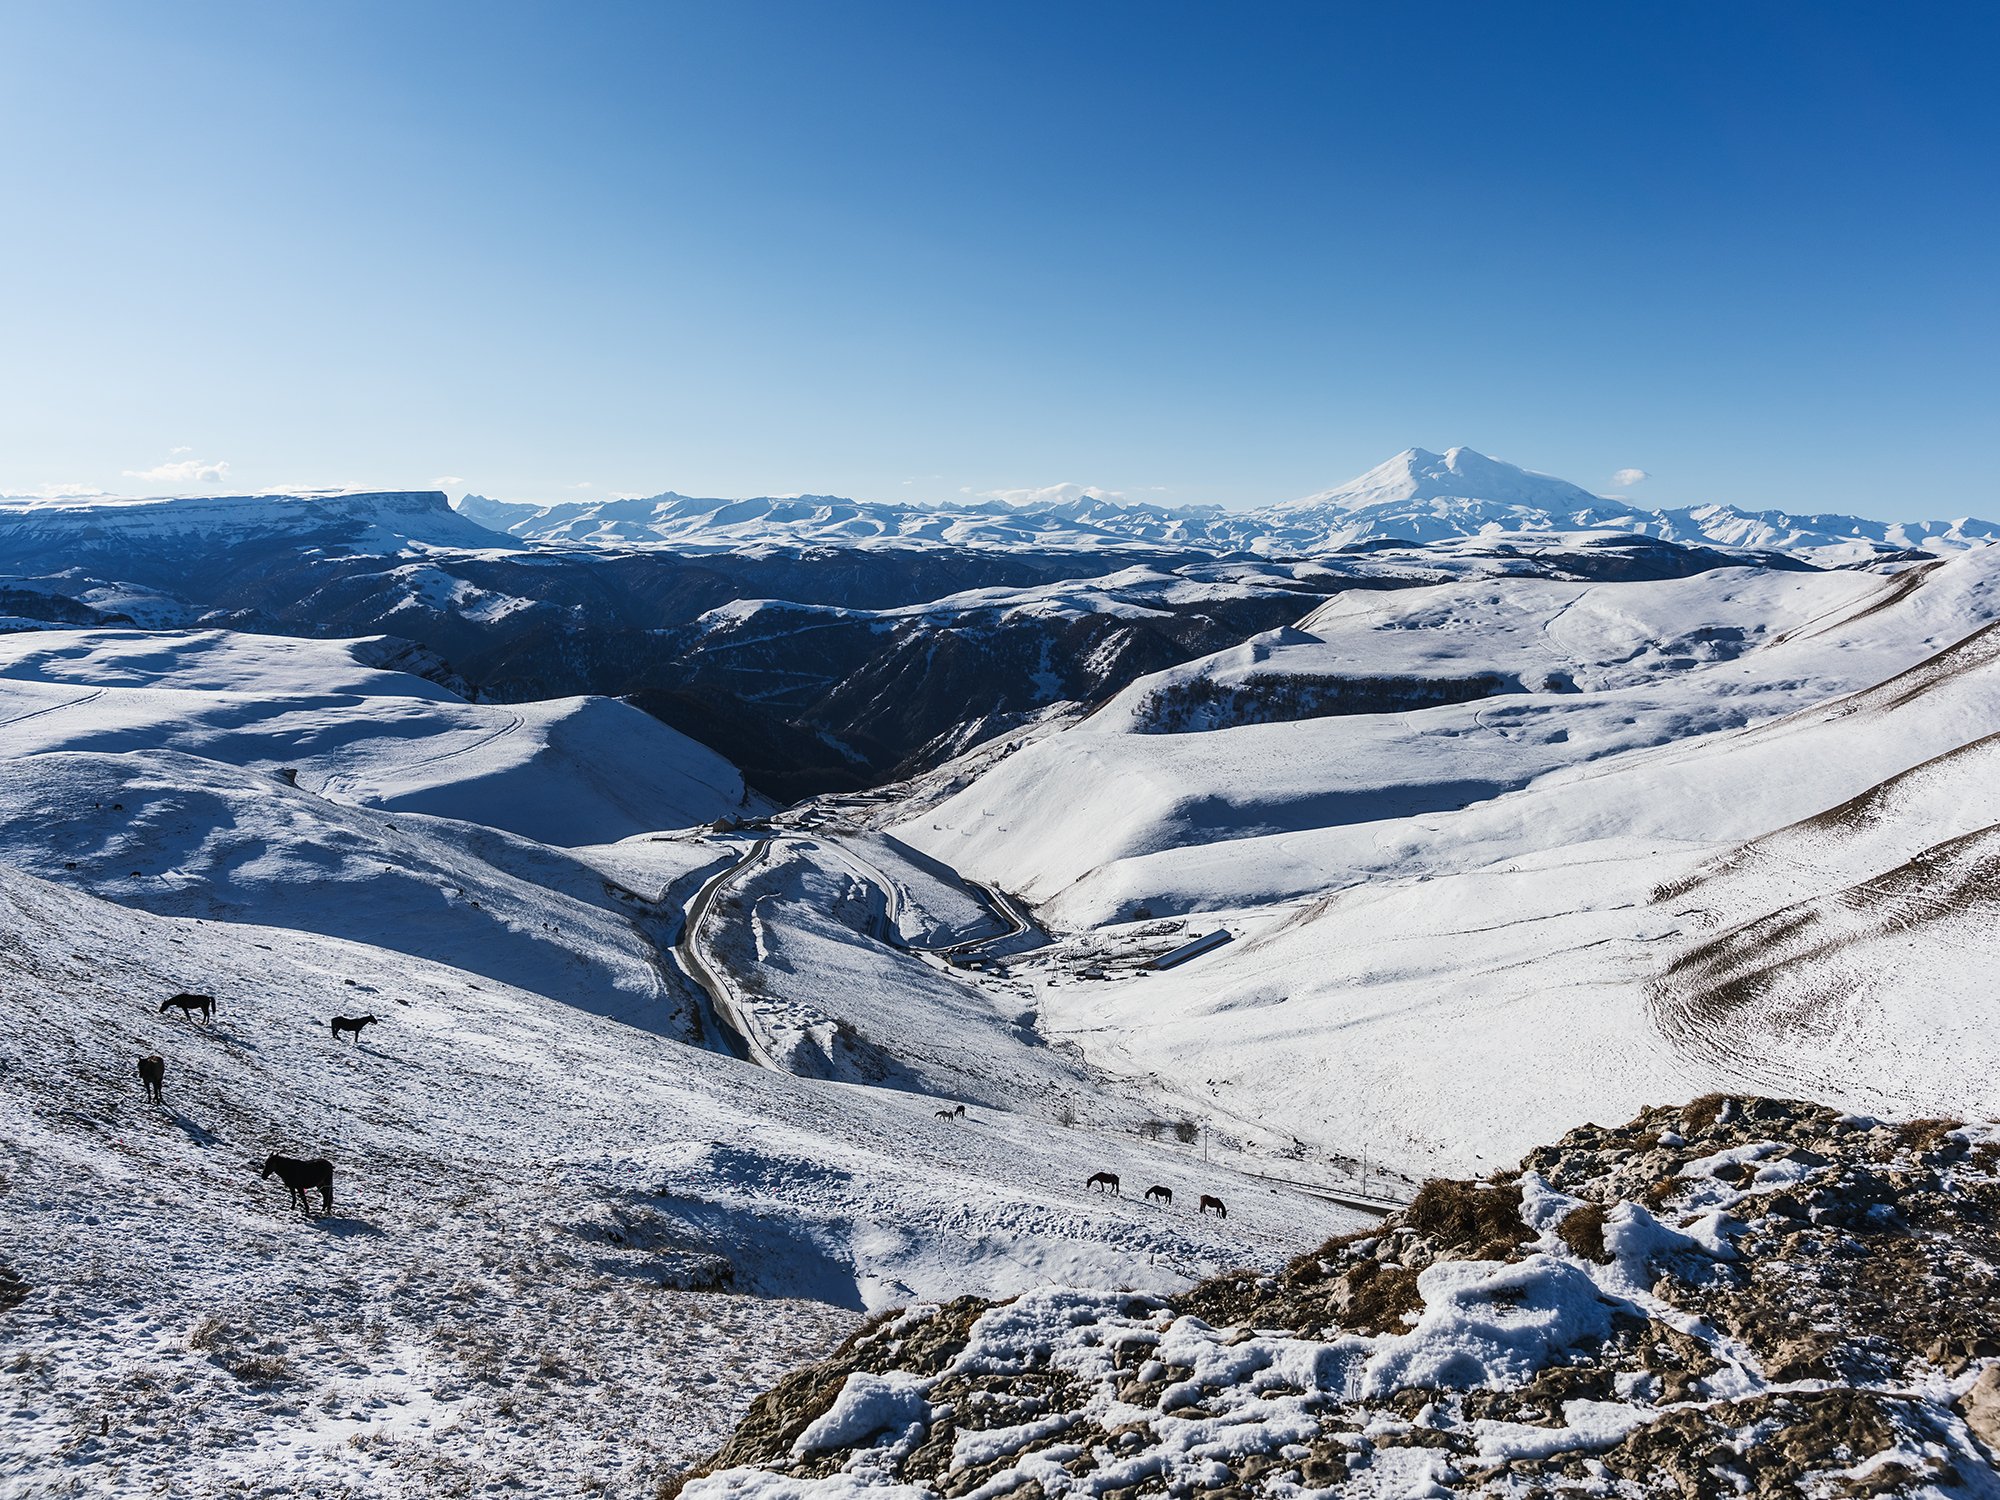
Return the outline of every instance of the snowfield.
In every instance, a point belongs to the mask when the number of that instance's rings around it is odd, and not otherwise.
[[[1713,1096],[1644,1113],[1620,1129],[1582,1126],[1510,1170],[1473,1182],[1436,1181],[1377,1231],[1327,1242],[1274,1276],[1226,1275],[1169,1300],[1050,1288],[1001,1303],[925,1304],[881,1320],[765,1397],[723,1447],[674,1488],[690,1500],[909,1500],[1031,1492],[1110,1497],[1139,1492],[1393,1500],[1554,1495],[1633,1500],[1739,1495],[1989,1497],[2000,1493],[2000,1345],[1989,1334],[1998,1255],[1991,1214],[2000,1149],[1992,1126],[1941,1119],[1886,1123],[1795,1102]],[[1911,1295],[1916,1284],[1952,1287],[1951,1298]]]
[[[896,830],[937,859],[1029,897],[1063,939],[1033,972],[1047,1035],[1078,1040],[1094,1065],[1205,1095],[1218,1116],[1431,1172],[1501,1163],[1579,1119],[1628,1114],[1647,1101],[1745,1085],[1904,1113],[2000,1113],[1985,972],[1991,954],[1990,805],[1969,790],[2000,712],[2000,549],[1888,574],[1722,572],[1647,584],[1474,586],[1343,597],[1284,634],[1137,683],[1093,717],[1032,742]],[[1190,678],[1241,688],[1262,673],[1329,682],[1361,669],[1375,677],[1491,673],[1501,684],[1474,702],[1163,733],[1147,703]],[[1156,975],[1117,969],[1120,954],[1151,942],[1162,918],[1187,938],[1219,925],[1240,939],[1180,969]],[[1778,832],[1819,818],[1841,826],[1812,838]],[[1868,815],[1829,812],[1859,797]]]

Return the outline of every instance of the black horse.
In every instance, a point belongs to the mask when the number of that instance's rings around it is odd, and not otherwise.
[[[164,1059],[157,1055],[146,1055],[137,1060],[137,1073],[153,1104],[163,1104],[162,1092],[165,1066]]]
[[[1087,1186],[1102,1191],[1107,1191],[1117,1196],[1120,1192],[1120,1180],[1117,1175],[1106,1171],[1100,1171],[1087,1178]]]
[[[1220,1198],[1207,1194],[1200,1195],[1198,1208],[1200,1213],[1207,1214],[1212,1208],[1219,1217],[1227,1218],[1227,1210]]]
[[[337,1040],[344,1032],[352,1034],[357,1043],[364,1027],[368,1024],[379,1024],[379,1018],[371,1014],[356,1018],[350,1018],[337,1016],[331,1019],[332,1036]]]
[[[1147,1201],[1157,1201],[1170,1207],[1173,1201],[1173,1193],[1171,1189],[1162,1185],[1154,1185],[1147,1190],[1144,1196]]]
[[[198,1011],[202,1013],[206,1021],[212,1022],[216,1004],[212,996],[181,992],[162,1002],[158,1012],[163,1014],[170,1009],[179,1007],[185,1019],[192,1019],[193,1014]]]
[[[267,1157],[261,1175],[266,1180],[275,1173],[286,1185],[291,1195],[290,1202],[307,1214],[311,1213],[308,1191],[317,1188],[323,1196],[325,1214],[331,1214],[333,1206],[333,1164],[324,1158],[304,1160],[273,1154]]]

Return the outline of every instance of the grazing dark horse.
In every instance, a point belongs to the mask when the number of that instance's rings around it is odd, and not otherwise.
[[[182,992],[163,1001],[158,1011],[162,1014],[172,1008],[179,1007],[185,1019],[192,1019],[193,1012],[200,1011],[208,1022],[212,1022],[216,1001],[210,996]]]
[[[1147,1201],[1158,1201],[1170,1207],[1173,1200],[1172,1190],[1162,1185],[1154,1185],[1147,1190],[1144,1196]]]
[[[1087,1186],[1102,1191],[1107,1191],[1115,1195],[1120,1195],[1120,1180],[1117,1175],[1106,1171],[1099,1171],[1087,1179]]]
[[[343,1032],[351,1033],[357,1043],[364,1026],[372,1023],[379,1024],[379,1018],[371,1014],[359,1018],[335,1017],[331,1020],[332,1036],[337,1040]]]
[[[936,1111],[936,1117],[941,1120],[950,1120],[963,1117],[966,1112],[964,1104],[960,1103],[953,1109],[940,1110]]]
[[[1220,1198],[1208,1194],[1202,1194],[1199,1201],[1199,1212],[1205,1214],[1212,1208],[1217,1215],[1223,1218],[1227,1218],[1227,1209]]]
[[[275,1173],[288,1187],[291,1203],[307,1214],[311,1213],[308,1191],[316,1188],[323,1194],[324,1212],[331,1214],[333,1205],[333,1164],[324,1158],[304,1160],[273,1154],[267,1157],[261,1175],[266,1180]]]
[[[157,1055],[146,1055],[137,1060],[137,1072],[142,1084],[148,1091],[152,1103],[159,1104],[163,1103],[162,1089],[165,1069],[164,1059]]]

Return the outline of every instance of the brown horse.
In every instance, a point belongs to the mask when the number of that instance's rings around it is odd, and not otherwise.
[[[1205,1214],[1212,1208],[1217,1215],[1223,1218],[1227,1218],[1227,1210],[1220,1198],[1207,1194],[1201,1194],[1199,1202],[1199,1212]]]
[[[147,1055],[140,1058],[137,1063],[137,1074],[150,1096],[151,1103],[163,1104],[162,1091],[165,1067],[164,1059],[157,1055]]]
[[[210,996],[181,992],[162,1002],[158,1012],[163,1014],[171,1008],[179,1008],[185,1019],[190,1019],[197,1010],[203,1014],[205,1021],[211,1023],[217,1002]]]
[[[288,1187],[291,1203],[309,1215],[311,1211],[308,1191],[316,1188],[322,1193],[325,1213],[331,1214],[333,1206],[333,1164],[325,1159],[296,1159],[273,1154],[267,1157],[261,1175],[266,1180],[275,1173]]]

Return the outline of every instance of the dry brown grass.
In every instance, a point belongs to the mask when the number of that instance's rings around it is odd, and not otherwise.
[[[1607,1213],[1602,1205],[1586,1202],[1566,1215],[1557,1227],[1558,1236],[1579,1257],[1601,1263],[1609,1263],[1612,1258],[1607,1249],[1603,1233]]]
[[[1712,1128],[1718,1121],[1726,1106],[1732,1102],[1731,1097],[1720,1093],[1708,1093],[1691,1100],[1681,1111],[1683,1123],[1688,1133],[1699,1135]]]
[[[1941,1118],[1922,1118],[1905,1122],[1897,1128],[1896,1136],[1899,1147],[1916,1153],[1923,1154],[1938,1150],[1946,1144],[1946,1138],[1964,1126],[1960,1121]]]
[[[1424,1302],[1418,1290],[1418,1272],[1414,1269],[1362,1259],[1345,1274],[1346,1301],[1340,1315],[1343,1325],[1371,1335],[1405,1332],[1408,1325],[1406,1315],[1420,1311]]]
[[[271,1385],[289,1381],[295,1372],[290,1361],[283,1353],[262,1353],[226,1362],[225,1367],[233,1377],[248,1384]]]
[[[1440,1258],[1500,1259],[1532,1237],[1521,1217],[1521,1192],[1518,1185],[1496,1187],[1436,1178],[1423,1186],[1403,1216],[1403,1225],[1431,1243]]]
[[[196,1323],[187,1335],[186,1342],[188,1348],[197,1351],[205,1351],[215,1348],[229,1337],[230,1328],[226,1321],[213,1315],[204,1317]]]

